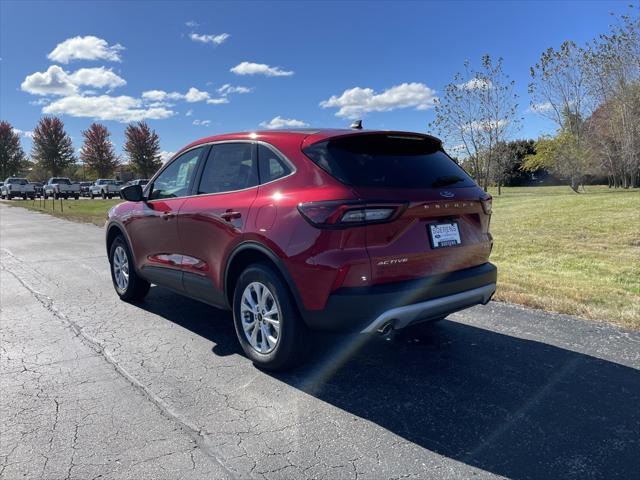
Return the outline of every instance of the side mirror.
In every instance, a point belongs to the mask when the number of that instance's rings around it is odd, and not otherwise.
[[[143,193],[142,187],[139,185],[128,185],[130,186],[123,187],[120,191],[121,197],[128,201],[135,202],[140,202],[145,200]]]

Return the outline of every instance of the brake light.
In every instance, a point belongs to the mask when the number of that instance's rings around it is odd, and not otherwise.
[[[486,215],[491,215],[492,211],[492,198],[493,197],[489,196],[481,199],[481,203],[483,210]]]
[[[302,203],[298,205],[298,209],[304,218],[315,226],[327,228],[343,228],[351,226],[386,222],[394,218],[405,206],[404,204],[368,204],[363,202],[345,201],[327,201],[325,202],[314,202]]]

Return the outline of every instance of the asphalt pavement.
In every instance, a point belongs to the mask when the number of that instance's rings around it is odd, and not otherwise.
[[[0,479],[94,479],[309,478],[344,479],[457,478],[637,478],[640,471],[640,334],[601,323],[494,302],[456,314],[421,335],[364,338],[320,335],[308,364],[292,373],[274,375],[257,370],[241,353],[229,314],[154,286],[145,301],[134,306],[119,301],[111,285],[102,228],[69,222],[0,203]]]

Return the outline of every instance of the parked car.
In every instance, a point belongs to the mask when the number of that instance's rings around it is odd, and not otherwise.
[[[90,195],[90,187],[92,184],[92,182],[81,182],[79,183],[80,187],[80,196],[85,197],[89,197]]]
[[[5,198],[10,200],[17,197],[25,199],[29,198],[31,199],[35,198],[34,186],[28,182],[27,178],[10,177],[5,180],[0,188],[0,196],[3,200]]]
[[[80,186],[77,184],[73,184],[69,178],[63,177],[51,177],[43,187],[44,200],[52,197],[55,199],[62,198],[66,199],[70,198],[79,199]]]
[[[110,199],[115,196],[119,196],[121,187],[115,179],[97,179],[95,183],[89,187],[89,195],[91,199],[92,199],[98,196],[104,199],[108,198]]]
[[[114,288],[122,300],[133,301],[145,297],[151,282],[215,306],[232,310],[237,336],[246,355],[259,367],[276,370],[294,366],[310,348],[306,337],[312,329],[383,333],[446,317],[449,313],[489,301],[496,289],[497,268],[488,261],[493,242],[489,230],[492,200],[444,151],[440,140],[428,135],[403,132],[336,130],[310,130],[229,134],[201,139],[187,146],[152,178],[144,190],[137,184],[121,190],[126,201],[110,210],[106,227],[106,242]]]
[[[143,187],[150,181],[147,179],[135,179],[126,183],[125,186],[134,185],[139,185]]]
[[[41,182],[30,182],[31,186],[32,184],[34,188],[34,193],[36,198],[42,197],[43,193],[43,185],[45,185]]]

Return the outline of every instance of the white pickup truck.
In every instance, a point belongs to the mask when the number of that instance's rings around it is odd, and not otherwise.
[[[69,178],[61,177],[51,177],[43,188],[44,200],[51,196],[55,199],[62,198],[66,199],[71,198],[78,200],[80,193],[80,184],[72,184]]]
[[[104,199],[108,198],[110,199],[116,196],[120,196],[120,190],[122,186],[119,182],[114,179],[97,179],[95,183],[89,187],[89,195],[92,199],[99,196]]]
[[[30,184],[26,178],[10,177],[5,180],[0,190],[0,197],[3,199],[11,199],[17,197],[25,199],[29,198],[31,199],[35,198],[35,191],[34,186]]]

